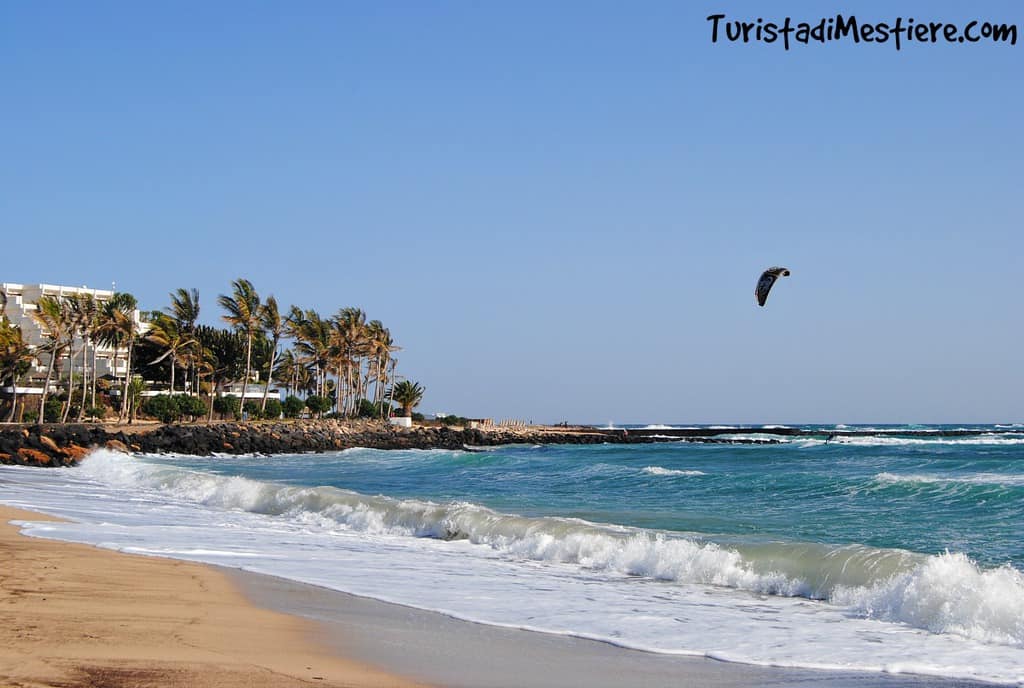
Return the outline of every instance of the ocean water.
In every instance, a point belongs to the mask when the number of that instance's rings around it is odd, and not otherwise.
[[[325,454],[234,457],[126,456],[99,449],[75,469],[0,468],[0,502],[67,517],[71,523],[24,523],[29,535],[90,543],[121,551],[202,561],[288,578],[490,624],[598,639],[631,648],[764,665],[922,674],[1022,684],[1024,675],[1024,427],[989,427],[991,434],[950,438],[883,436],[784,439],[780,444],[724,445],[673,442],[647,445],[543,446],[514,445],[481,451],[388,451],[357,449]]]

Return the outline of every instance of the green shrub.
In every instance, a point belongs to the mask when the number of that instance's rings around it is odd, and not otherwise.
[[[174,397],[166,394],[161,394],[149,398],[145,401],[142,407],[142,411],[147,414],[156,418],[166,424],[172,423],[177,420],[181,416],[178,404]]]
[[[306,406],[304,401],[298,397],[290,394],[285,400],[283,404],[283,411],[286,418],[299,418]]]
[[[283,405],[280,400],[272,398],[268,398],[265,407],[263,415],[264,418],[277,420],[281,417]]]
[[[196,396],[178,395],[175,399],[180,416],[185,417],[189,417],[193,420],[201,417],[205,417],[208,412],[208,406],[202,399]]]
[[[97,419],[101,419],[106,416],[107,410],[104,406],[92,406],[86,408],[85,414],[88,418]]]
[[[230,415],[234,419],[239,419],[241,415],[240,410],[241,407],[239,398],[234,396],[222,396],[214,399],[213,405],[213,409],[222,419],[226,416]]]
[[[359,399],[356,409],[356,415],[361,418],[378,418],[387,417],[389,404],[385,401],[375,404],[369,400],[365,399]]]
[[[248,419],[253,420],[259,420],[262,416],[259,401],[250,399],[244,402],[243,407],[244,416]]]
[[[453,415],[448,415],[439,419],[439,422],[443,425],[449,426],[453,425],[466,426],[470,419],[461,416]]]
[[[326,397],[315,395],[311,395],[306,400],[305,405],[313,413],[319,415],[329,411],[332,405],[330,399]]]
[[[38,419],[38,411],[34,410],[25,410],[22,415],[22,421],[25,423],[35,423]]]
[[[44,408],[44,421],[52,423],[59,422],[61,418],[61,414],[63,409],[63,404],[59,399],[51,398],[46,401]]]

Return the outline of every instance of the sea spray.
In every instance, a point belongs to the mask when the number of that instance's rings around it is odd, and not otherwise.
[[[1024,576],[1010,565],[984,571],[961,553],[947,553],[931,557],[914,569],[866,587],[836,587],[831,600],[867,617],[903,623],[935,633],[951,633],[988,643],[997,643],[1024,647]]]

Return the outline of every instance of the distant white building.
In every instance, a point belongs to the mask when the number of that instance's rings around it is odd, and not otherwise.
[[[261,400],[264,394],[264,388],[262,384],[255,384],[251,383],[246,385],[240,382],[231,382],[221,386],[220,391],[221,396],[231,396],[238,397],[244,400],[254,399]],[[269,398],[281,400],[281,392],[272,384],[270,388],[267,392]]]
[[[46,344],[48,334],[32,315],[36,311],[38,302],[43,296],[62,297],[89,294],[100,304],[110,300],[115,292],[106,290],[45,284],[26,285],[13,283],[0,283],[0,292],[6,298],[0,299],[4,314],[12,324],[21,328],[23,338],[28,345],[36,349]],[[113,348],[90,342],[90,352],[85,362],[89,375],[123,377],[127,372],[126,362],[127,350],[118,350],[116,357]],[[40,351],[29,376],[33,378],[42,378],[49,362],[48,354]],[[136,310],[133,315],[140,332],[145,331],[147,325],[141,321],[140,311]],[[81,351],[82,343],[81,338],[76,338],[74,350]],[[93,366],[92,348],[95,344],[95,372]],[[78,371],[83,363],[78,359],[75,366]],[[25,392],[39,391],[26,388]]]

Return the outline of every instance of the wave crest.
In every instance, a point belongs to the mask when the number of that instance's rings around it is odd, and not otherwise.
[[[982,570],[963,553],[948,553],[930,557],[924,563],[912,570],[867,587],[838,587],[833,591],[832,602],[848,607],[866,617],[904,623],[936,633],[952,633],[988,643],[1024,646],[1024,577],[1021,572],[1007,565],[996,569]]]
[[[659,476],[702,476],[707,474],[705,472],[698,470],[688,470],[670,469],[657,466],[648,466],[642,469],[642,471],[647,474]]]
[[[866,617],[905,623],[937,633],[954,633],[986,642],[1024,646],[1024,576],[1011,566],[984,571],[962,554],[930,556],[851,545],[840,547],[802,543],[774,543],[727,546],[680,535],[560,517],[532,517],[501,513],[466,501],[446,503],[365,495],[332,487],[296,487],[238,477],[221,476],[164,464],[153,464],[101,449],[88,457],[78,470],[93,479],[139,491],[151,490],[184,502],[287,518],[326,531],[339,528],[375,535],[420,537],[465,541],[490,548],[503,556],[572,565],[617,575],[639,576],[669,582],[723,586],[759,593],[824,599]],[[643,469],[657,475],[659,466]]]

